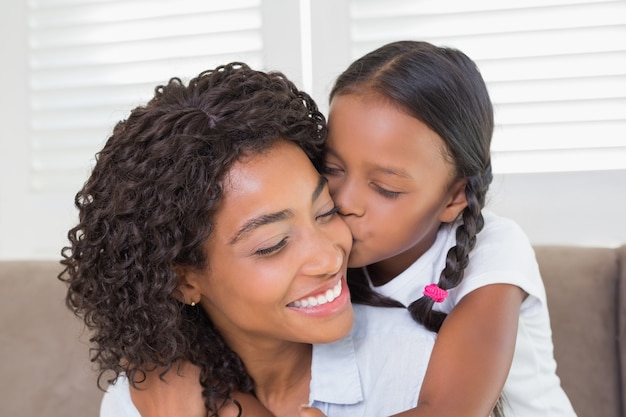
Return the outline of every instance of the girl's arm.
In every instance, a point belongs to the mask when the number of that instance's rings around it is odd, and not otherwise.
[[[145,380],[137,384],[138,390],[130,386],[131,399],[142,417],[167,417],[171,416],[206,417],[207,415],[202,396],[202,390],[199,380],[200,369],[189,362],[185,362],[178,365],[174,365],[161,380],[159,376],[162,370],[156,369],[146,373]]]
[[[300,407],[298,416],[296,417],[327,417],[322,411],[317,408],[304,405]]]
[[[416,408],[394,415],[398,417],[485,417],[490,414],[501,392],[511,366],[516,339],[520,309],[526,293],[517,286],[506,284],[492,284],[477,289],[469,293],[455,306],[442,325],[433,349]]]
[[[196,366],[188,362],[183,362],[178,369],[175,365],[165,376],[163,380],[159,378],[160,370],[155,370],[146,374],[146,379],[138,385],[139,389],[130,388],[132,401],[142,417],[170,417],[174,416],[197,417],[207,417],[208,413],[204,405],[199,377],[200,369]],[[243,410],[242,417],[274,417],[255,397],[250,394],[233,393],[233,395],[242,406]],[[234,403],[230,402],[219,411],[219,417],[238,417],[238,408]]]

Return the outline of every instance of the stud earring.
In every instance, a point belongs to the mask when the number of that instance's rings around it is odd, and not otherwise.
[[[194,307],[196,304],[193,300],[190,304],[191,307]]]

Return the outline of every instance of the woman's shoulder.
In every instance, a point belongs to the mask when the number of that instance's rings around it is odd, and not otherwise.
[[[423,343],[426,347],[434,343],[436,333],[429,331],[421,324],[414,321],[406,308],[394,307],[375,307],[366,305],[354,304],[355,320],[352,332],[353,338],[368,338],[377,339],[381,336],[386,336],[389,343],[396,338],[401,338],[404,340]]]
[[[363,385],[363,393],[368,405],[368,410],[379,410],[379,412],[371,415],[390,415],[409,408],[416,403],[427,368],[436,337],[436,333],[432,332],[413,320],[405,308],[360,306],[355,306],[355,323],[352,337],[361,380]],[[389,404],[389,398],[394,398],[397,404]],[[381,386],[385,387],[381,392]]]

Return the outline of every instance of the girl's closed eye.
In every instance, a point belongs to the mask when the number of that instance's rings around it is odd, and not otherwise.
[[[402,192],[391,191],[384,188],[373,183],[373,187],[377,193],[378,193],[384,197],[390,199],[395,199],[399,197],[402,193]]]
[[[327,175],[337,175],[344,171],[338,166],[331,164],[325,163],[321,168],[322,174]]]

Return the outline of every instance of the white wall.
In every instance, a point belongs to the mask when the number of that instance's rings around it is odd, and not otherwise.
[[[73,195],[60,193],[35,196],[29,193],[29,166],[27,76],[26,2],[22,0],[4,0],[0,6],[0,18],[2,65],[0,69],[3,82],[0,118],[0,259],[38,258],[43,259],[58,259],[61,247],[66,243],[65,236],[67,229],[74,223]],[[626,171],[604,171],[598,172],[511,174],[497,176],[491,190],[489,206],[493,211],[517,220],[526,231],[533,243],[545,244],[596,245],[616,246],[626,242]],[[342,37],[329,32],[315,34],[317,41],[313,43],[312,60],[317,78],[313,80],[313,94],[324,110],[328,87],[334,77],[347,63],[347,53],[325,54],[324,45]],[[301,69],[293,64],[293,48],[300,39],[290,39],[294,44],[283,43],[278,49],[271,49],[267,58],[271,66],[283,70],[296,80],[302,75]],[[343,8],[337,14],[345,13],[346,1],[312,0],[312,13],[327,13],[332,8]],[[276,21],[271,25],[285,31],[284,22]],[[282,0],[285,7],[293,7],[294,1]]]
[[[509,174],[496,176],[489,195],[488,207],[497,213],[513,218],[520,223],[534,244],[563,244],[587,246],[617,246],[626,243],[626,170],[614,171],[555,173]]]
[[[57,259],[61,248],[65,243],[65,234],[74,221],[73,196],[65,194],[38,194],[30,192],[30,156],[28,107],[27,2],[22,0],[4,0],[0,6],[0,39],[1,63],[0,70],[3,86],[0,98],[0,259],[38,258],[45,259]]]
[[[27,2],[20,0],[5,0],[0,7],[0,50],[2,55],[0,71],[3,86],[0,98],[0,258],[19,256],[20,249],[28,246],[27,241],[29,237],[34,238],[33,234],[34,230],[31,226],[32,219],[28,214],[29,205],[24,190],[28,189],[29,155],[29,146],[27,140],[27,63],[26,14]]]

